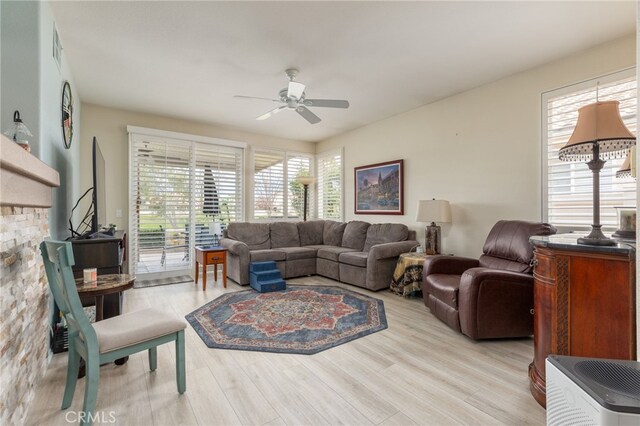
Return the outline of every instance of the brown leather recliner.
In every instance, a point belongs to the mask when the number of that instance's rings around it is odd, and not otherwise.
[[[501,220],[494,225],[487,238],[483,248],[483,255],[478,259],[441,255],[428,257],[425,261],[423,271],[423,295],[425,304],[435,316],[455,330],[461,332],[472,339],[505,338],[529,336],[533,334],[533,282],[531,261],[533,256],[533,250],[529,240],[529,236],[555,234],[556,230],[551,224],[520,221],[511,221]]]

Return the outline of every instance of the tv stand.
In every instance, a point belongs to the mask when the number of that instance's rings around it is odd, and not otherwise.
[[[74,277],[79,278],[83,276],[83,270],[86,268],[97,268],[98,275],[111,274],[121,274],[127,272],[126,263],[126,233],[123,231],[115,231],[113,236],[106,235],[98,233],[98,237],[75,239],[71,240],[75,263],[73,267]],[[122,299],[117,294],[104,296],[104,319],[121,314]],[[93,299],[90,299],[81,298],[83,305],[93,305]]]

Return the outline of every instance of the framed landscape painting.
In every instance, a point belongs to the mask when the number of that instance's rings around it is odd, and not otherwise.
[[[355,178],[355,214],[378,214],[399,215],[403,215],[403,187],[404,183],[403,176],[403,160],[397,160],[388,162],[369,165],[354,168]]]

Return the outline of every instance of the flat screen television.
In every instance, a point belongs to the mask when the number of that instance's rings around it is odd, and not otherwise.
[[[92,158],[93,170],[93,193],[92,197],[93,209],[93,215],[91,221],[91,233],[99,232],[103,227],[107,227],[106,214],[106,199],[105,176],[106,170],[105,165],[105,161],[96,138],[94,135],[93,140],[93,154]]]
[[[106,211],[106,179],[105,181],[106,168],[105,161],[96,138],[97,137],[93,137],[92,150],[92,180],[93,186],[86,191],[80,198],[72,210],[69,222],[72,239],[98,238],[112,235],[113,233],[106,230],[107,226]],[[74,228],[72,221],[74,212],[84,198],[91,193],[91,203],[80,224]]]

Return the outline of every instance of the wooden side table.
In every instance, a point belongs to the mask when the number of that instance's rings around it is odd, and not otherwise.
[[[214,277],[217,282],[217,273],[218,265],[222,265],[223,272],[223,285],[226,289],[227,277],[227,266],[226,259],[227,249],[221,246],[195,246],[195,282],[197,286],[198,276],[199,278],[199,264],[202,264],[203,274],[203,291],[206,291],[207,266],[214,265]]]
[[[416,292],[422,290],[422,273],[424,261],[429,255],[423,253],[412,252],[408,253],[404,253],[400,255],[394,272],[390,286],[390,290],[395,293],[407,297]]]

